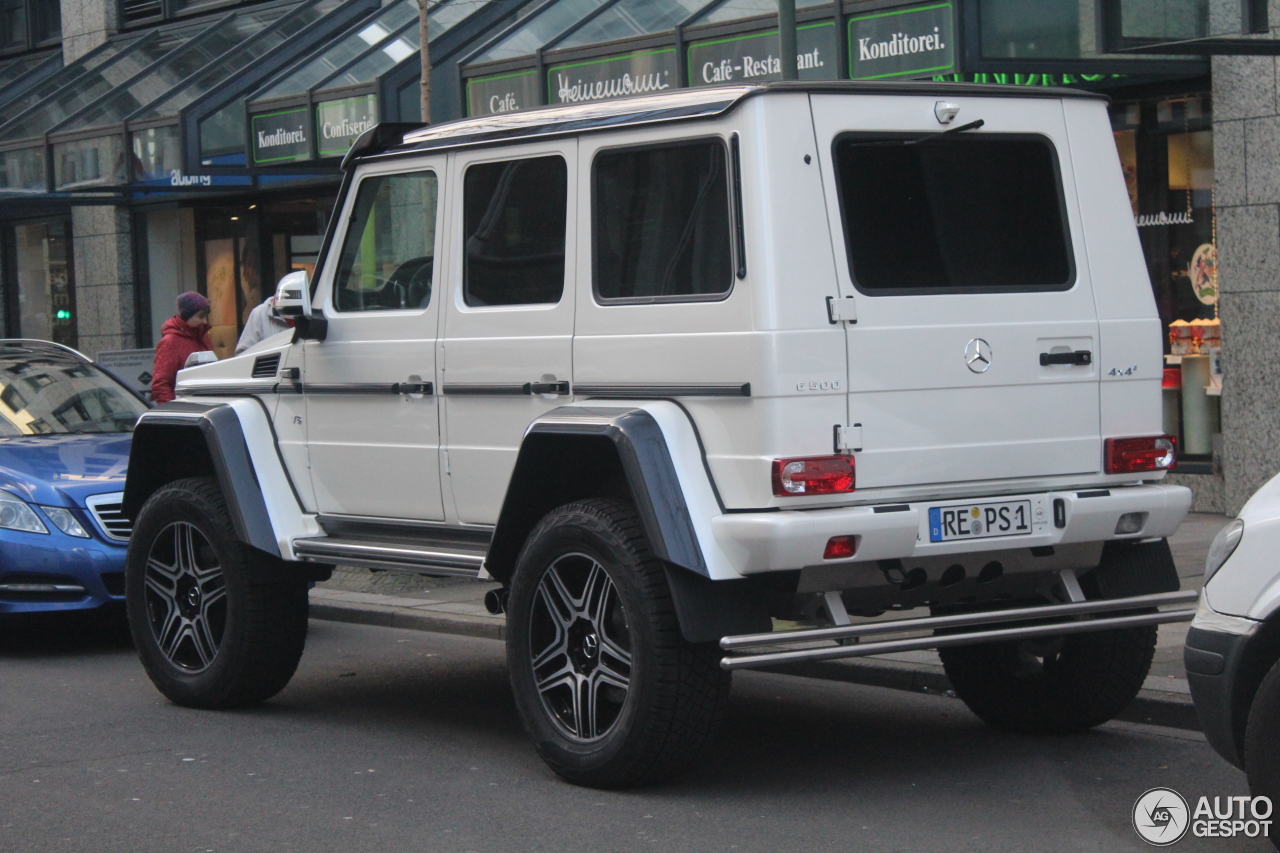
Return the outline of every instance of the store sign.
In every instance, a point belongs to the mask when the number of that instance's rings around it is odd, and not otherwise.
[[[850,78],[863,80],[938,73],[952,69],[955,62],[954,11],[950,2],[862,15],[849,19]]]
[[[99,352],[95,363],[112,374],[132,390],[150,399],[150,387],[155,356],[155,348]]]
[[[319,156],[324,157],[344,156],[360,135],[378,124],[377,95],[370,94],[362,96],[318,103],[316,107],[316,128]]]
[[[779,36],[777,30],[691,43],[687,52],[689,85],[694,87],[739,82],[759,82],[782,79]],[[801,80],[835,79],[836,75],[835,48],[835,22],[822,22],[797,27],[797,66]]]
[[[1119,81],[1127,75],[1120,74],[1063,74],[1041,73],[983,73],[956,73],[937,75],[932,78],[935,82],[952,82],[989,83],[1004,85],[1035,86],[1077,86],[1084,84]]]
[[[624,56],[552,66],[548,71],[549,104],[569,104],[648,94],[668,90],[677,86],[677,57],[674,47],[660,50],[642,51]]]
[[[307,134],[308,112],[306,106],[292,109],[252,116],[252,142],[254,163],[259,164],[300,161],[310,159],[309,139]]]
[[[531,69],[511,73],[471,79],[467,83],[467,107],[469,116],[477,116],[508,113],[530,108],[539,104],[538,80],[537,71]]]

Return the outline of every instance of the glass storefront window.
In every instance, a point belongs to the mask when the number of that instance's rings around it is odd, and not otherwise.
[[[47,340],[73,347],[78,345],[70,227],[70,220],[52,220],[44,222],[14,225],[13,233],[17,296],[17,332],[20,337]]]
[[[45,172],[45,153],[43,147],[37,147],[0,152],[0,189],[42,192],[45,188],[46,179]]]
[[[1100,0],[978,0],[980,9],[981,52],[985,59],[1061,59],[1092,58],[1100,55],[1097,35]],[[1166,40],[1201,37],[1207,33],[1207,0],[1126,0],[1122,5],[1122,28],[1126,37],[1161,36]]]
[[[1222,377],[1219,361],[1222,333],[1217,313],[1217,289],[1213,191],[1214,174],[1211,104],[1207,94],[1114,103],[1110,110],[1113,131],[1165,335],[1164,429],[1179,438],[1180,457],[1193,461],[1210,458],[1214,434],[1220,431],[1219,403]]]

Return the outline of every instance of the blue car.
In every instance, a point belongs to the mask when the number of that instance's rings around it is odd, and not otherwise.
[[[0,618],[6,614],[93,609],[124,600],[124,565],[131,525],[119,512],[134,423],[148,405],[124,385],[76,351],[47,341],[0,340]]]

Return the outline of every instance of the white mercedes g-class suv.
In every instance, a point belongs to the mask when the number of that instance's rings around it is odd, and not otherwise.
[[[1026,732],[1078,731],[1119,714],[1144,682],[1159,622],[1191,619],[1166,543],[1189,508],[1189,491],[1160,483],[1174,459],[1173,439],[1161,434],[1162,335],[1102,97],[1076,91],[914,83],[825,83],[709,88],[471,119],[418,129],[383,125],[365,134],[344,161],[345,180],[313,278],[284,289],[281,306],[298,314],[296,327],[233,358],[181,372],[175,401],[144,414],[136,428],[122,511],[134,522],[126,586],[133,634],[151,679],[174,703],[223,708],[267,699],[288,683],[305,645],[308,585],[338,564],[498,580],[514,700],[540,755],[566,780],[613,788],[659,780],[688,767],[724,718],[731,670],[937,647],[958,695],[990,725]]]

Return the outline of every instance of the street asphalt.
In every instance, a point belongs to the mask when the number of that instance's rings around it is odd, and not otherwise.
[[[490,639],[314,620],[301,668],[285,692],[261,707],[233,712],[200,712],[173,706],[156,693],[120,631],[63,620],[8,624],[0,633],[0,851],[7,853],[198,851],[239,853],[453,851],[985,851],[1136,851],[1149,849],[1131,827],[1131,808],[1143,791],[1168,785],[1189,799],[1247,794],[1244,776],[1217,757],[1197,732],[1116,721],[1079,736],[1043,738],[1004,735],[986,728],[953,698],[768,673],[738,673],[726,729],[694,773],[668,785],[629,792],[604,792],[568,786],[546,770],[521,730],[510,695],[501,643]],[[1188,838],[1176,850],[1266,853],[1268,842]]]

